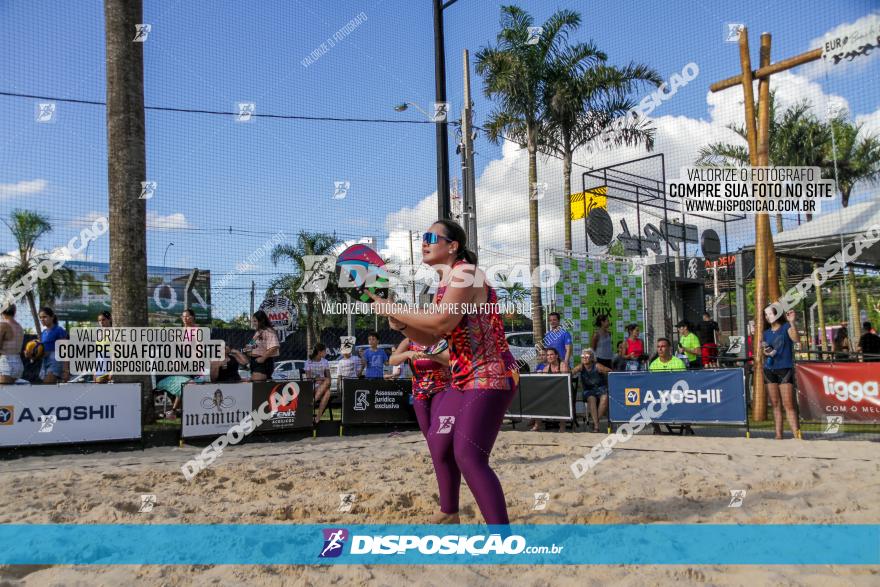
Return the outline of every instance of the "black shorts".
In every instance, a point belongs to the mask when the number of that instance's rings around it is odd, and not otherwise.
[[[763,371],[766,383],[773,384],[792,384],[793,382],[794,368],[776,369],[771,369],[764,367]]]
[[[268,358],[262,363],[257,362],[256,358],[250,358],[250,370],[252,374],[257,373],[263,374],[270,379],[274,371],[274,358]]]

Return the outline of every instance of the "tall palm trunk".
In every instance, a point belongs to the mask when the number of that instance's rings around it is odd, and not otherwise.
[[[38,337],[40,336],[42,330],[37,307],[33,290],[29,290],[25,295],[30,311],[31,311],[35,326],[35,331]]]
[[[779,270],[780,290],[783,292],[788,290],[788,278],[787,263],[784,258],[777,259],[779,266]],[[778,213],[776,216],[776,221],[777,235],[778,235],[784,232],[783,219],[782,214]]]
[[[565,142],[563,154],[563,180],[564,202],[565,225],[564,235],[565,249],[569,251],[573,249],[572,240],[571,201],[571,180],[572,160],[573,156],[570,146]],[[584,220],[586,223],[586,198],[584,204]]]
[[[816,288],[816,296],[818,320],[818,324],[820,336],[819,351],[826,351],[826,328],[823,297],[822,288],[818,286]],[[818,283],[817,264],[813,262],[812,267],[812,276],[814,283]],[[824,358],[824,355],[820,355],[819,358]]]
[[[138,23],[143,23],[142,0],[104,0],[106,46],[108,161],[110,272],[112,288],[112,310],[115,326],[143,327],[148,325],[146,245],[146,200],[140,199],[141,182],[146,181],[145,125],[143,74],[143,43],[133,41]],[[142,417],[144,422],[151,422],[153,414],[152,390],[148,376],[118,376],[117,381],[138,382],[142,384]]]
[[[531,195],[537,191],[537,130],[531,127],[528,132],[529,178],[530,193],[529,206],[530,264],[530,275],[537,275],[536,269],[540,263],[540,253],[538,215],[538,200]],[[539,284],[531,280],[531,296],[532,302],[531,311],[533,335],[535,344],[543,341],[544,332],[543,317],[543,309]]]

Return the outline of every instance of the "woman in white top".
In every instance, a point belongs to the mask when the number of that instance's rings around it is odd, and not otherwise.
[[[306,378],[314,382],[314,400],[316,407],[314,415],[314,423],[317,424],[326,408],[330,398],[330,369],[329,364],[325,357],[327,352],[326,346],[319,342],[314,346],[304,367]]]

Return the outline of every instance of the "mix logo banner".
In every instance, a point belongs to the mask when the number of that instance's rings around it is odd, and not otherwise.
[[[554,263],[560,270],[560,278],[555,287],[555,309],[573,325],[570,333],[573,340],[572,357],[579,357],[582,349],[589,346],[591,334],[595,331],[595,319],[601,313],[611,318],[612,350],[616,351],[616,344],[626,337],[625,327],[632,323],[638,324],[643,333],[645,327],[642,276],[631,274],[632,264],[625,261],[611,261],[555,256]]]
[[[365,424],[406,424],[417,423],[412,403],[412,380],[408,378],[391,380],[373,379],[343,379],[342,422],[343,426]]]
[[[147,300],[150,326],[170,325],[180,326],[180,315],[187,306],[194,311],[197,324],[211,324],[211,301],[210,270],[147,266]],[[101,311],[110,310],[111,288],[109,280],[109,264],[78,261],[67,261],[64,266],[74,271],[76,288],[73,292],[65,291],[56,301],[54,308],[60,321],[94,321]]]
[[[517,418],[538,418],[552,420],[571,420],[573,416],[572,412],[571,391],[571,379],[569,374],[524,374],[520,376],[518,388],[505,416]]]
[[[183,388],[182,437],[215,436],[224,434],[252,411],[252,383],[229,383],[215,384],[187,383]]]
[[[73,383],[54,386],[0,386],[0,446],[42,445],[113,440],[137,439],[141,437],[141,401],[139,384],[86,384]]]
[[[312,428],[313,408],[313,381],[290,381],[288,382],[264,382],[252,383],[253,397],[251,407],[255,409],[259,408],[263,402],[269,402],[269,410],[277,411],[274,416],[260,424],[255,430],[262,432],[267,432],[285,430],[303,430]],[[284,397],[286,389],[293,398],[287,405],[275,405],[272,394],[277,393]]]
[[[296,327],[298,315],[298,311],[296,305],[288,298],[280,295],[268,297],[261,303],[259,309],[266,312],[274,330],[276,331],[280,342],[284,342],[288,334]]]
[[[840,416],[843,422],[880,423],[880,368],[880,363],[811,363],[805,362],[796,364],[795,370],[800,418],[809,421],[827,421],[829,416]]]
[[[628,421],[650,403],[668,401],[665,412],[654,422],[659,423],[714,423],[745,424],[747,416],[743,368],[731,369],[710,369],[694,371],[645,372],[613,372],[609,374],[609,416],[611,421],[617,422]],[[685,381],[687,389],[673,388],[677,381]]]
[[[636,524],[574,525],[545,524],[500,526],[456,525],[365,525],[327,526],[311,524],[4,524],[0,526],[0,564],[109,564],[216,565],[220,564],[267,565],[387,564],[468,565],[526,564],[701,565],[735,564],[758,565],[801,564],[880,565],[880,526],[873,524],[826,525],[808,524],[776,525],[760,524]],[[235,545],[241,548],[167,548],[174,543]]]

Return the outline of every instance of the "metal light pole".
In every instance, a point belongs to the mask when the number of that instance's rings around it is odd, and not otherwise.
[[[437,174],[438,198],[438,215],[442,220],[450,217],[451,206],[450,202],[447,124],[445,120],[436,124]],[[445,48],[443,26],[443,10],[452,4],[457,0],[449,0],[445,3],[441,0],[433,0],[435,65],[435,102],[446,102]]]
[[[165,263],[167,255],[168,250],[171,246],[175,246],[173,242],[169,242],[164,252],[163,257],[163,261],[162,266],[165,267]]]

